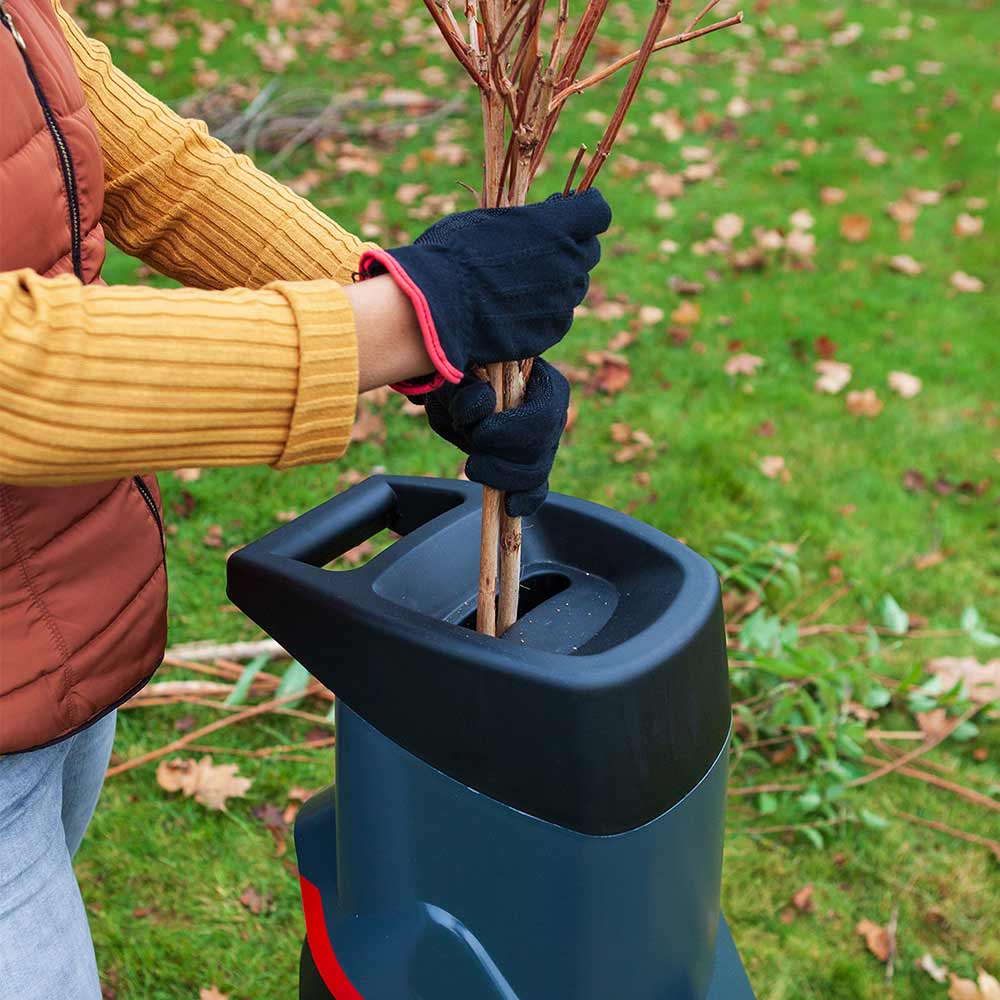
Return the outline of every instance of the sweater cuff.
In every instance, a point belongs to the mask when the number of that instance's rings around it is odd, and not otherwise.
[[[328,462],[340,458],[348,446],[355,418],[358,394],[358,355],[354,314],[342,286],[333,280],[316,280],[307,282],[272,282],[267,287],[280,293],[286,298],[295,316],[299,332],[299,368],[297,388],[284,450],[272,467],[279,469],[305,464]]]

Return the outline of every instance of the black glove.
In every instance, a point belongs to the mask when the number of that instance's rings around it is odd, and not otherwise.
[[[560,372],[538,357],[534,362],[522,405],[499,413],[495,413],[496,395],[489,383],[473,375],[466,375],[458,386],[447,383],[430,393],[412,398],[424,403],[430,425],[442,437],[470,455],[465,472],[471,480],[505,491],[507,513],[514,518],[536,513],[548,494],[548,479],[566,422],[570,394],[569,383]]]
[[[435,223],[410,246],[384,251],[367,251],[358,265],[362,279],[389,272],[416,308],[428,354],[438,373],[427,379],[395,386],[408,394],[426,392],[446,381],[458,384],[472,365],[534,358],[562,339],[571,326],[575,307],[584,299],[589,285],[589,271],[600,261],[599,235],[610,226],[611,210],[597,189],[568,197],[556,193],[545,201],[521,207],[474,210],[453,214]]]

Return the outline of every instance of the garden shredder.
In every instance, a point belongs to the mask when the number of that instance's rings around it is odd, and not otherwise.
[[[236,553],[229,560],[228,591],[232,600],[336,694],[336,779],[303,807],[294,828],[307,930],[301,958],[300,1000],[752,1000],[753,994],[719,907],[730,710],[719,580],[709,564],[686,547],[639,521],[591,502],[554,494],[524,525],[523,574],[518,621],[500,640],[475,632],[481,492],[473,483],[376,475]],[[332,560],[388,527],[398,539],[363,566],[347,570],[324,569]]]

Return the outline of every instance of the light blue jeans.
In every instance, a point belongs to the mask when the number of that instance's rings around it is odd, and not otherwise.
[[[82,732],[45,749],[0,758],[0,999],[5,1000],[101,1000],[101,990],[86,912],[71,862],[97,804],[115,733],[115,712]]]

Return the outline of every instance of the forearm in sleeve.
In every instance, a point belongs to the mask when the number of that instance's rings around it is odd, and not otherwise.
[[[220,291],[82,286],[74,277],[45,278],[28,270],[0,273],[0,483],[58,485],[170,468],[264,463],[280,467],[337,459],[347,446],[354,417],[358,379],[354,317],[343,289],[335,281],[279,282],[259,290]]]

